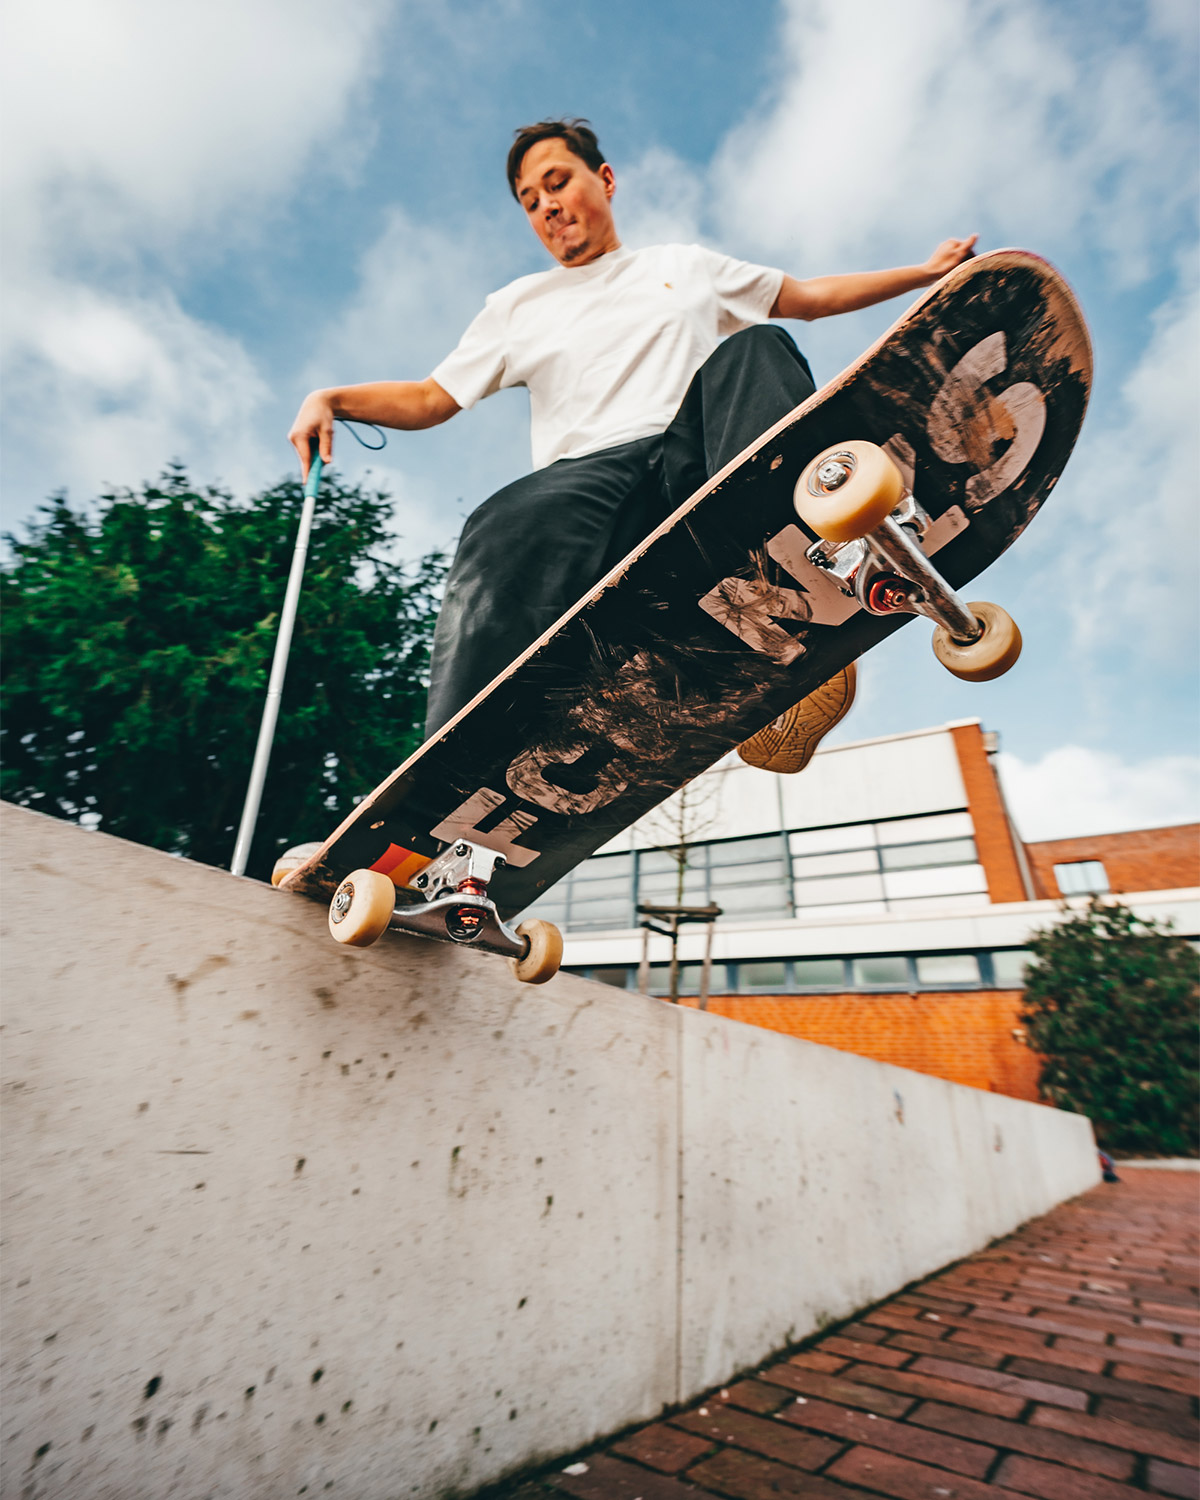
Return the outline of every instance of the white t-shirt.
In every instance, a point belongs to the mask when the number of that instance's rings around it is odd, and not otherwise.
[[[467,408],[502,388],[525,384],[530,391],[532,459],[535,470],[562,458],[581,456],[664,431],[674,418],[692,377],[725,335],[766,320],[782,284],[783,272],[744,262],[695,245],[665,245],[636,250],[619,248],[580,268],[559,267],[518,279],[489,296],[457,347],[431,374],[460,407]]]

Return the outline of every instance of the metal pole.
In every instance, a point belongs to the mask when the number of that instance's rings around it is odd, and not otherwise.
[[[699,1010],[706,1011],[709,999],[711,979],[713,936],[715,924],[715,918],[708,920],[706,927],[706,940],[702,971],[699,1004]]]
[[[642,925],[643,933],[642,953],[638,971],[638,992],[645,996],[649,994],[649,956],[650,926],[648,921],[643,921]]]
[[[671,1003],[678,1003],[679,974],[678,948],[680,920],[677,914],[670,918],[671,924],[671,957],[669,973],[669,998]]]
[[[231,872],[236,875],[244,875],[256,823],[276,726],[311,529],[323,467],[319,454],[314,452],[304,490],[304,501],[281,615],[268,687],[249,783],[231,865]]]

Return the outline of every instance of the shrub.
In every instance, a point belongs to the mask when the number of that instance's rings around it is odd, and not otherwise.
[[[1196,952],[1164,925],[1139,918],[1118,902],[1093,897],[1087,909],[1039,934],[1029,945],[1036,961],[1028,970],[1023,1017],[1030,1044],[1042,1056],[1041,1091],[1049,1103],[1090,1116],[1101,1146],[1129,1153],[1196,1154],[1200,1143],[1197,1054],[1198,995]]]

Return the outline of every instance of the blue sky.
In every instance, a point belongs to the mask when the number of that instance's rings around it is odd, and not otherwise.
[[[943,236],[979,231],[982,246],[1023,245],[1053,259],[1076,288],[1095,338],[1096,387],[1081,443],[1050,506],[976,590],[1010,608],[1026,635],[1022,663],[993,685],[962,685],[935,665],[924,622],[915,622],[865,661],[860,702],[837,734],[847,740],[976,716],[1003,735],[1005,780],[1028,838],[1193,819],[1200,808],[1197,385],[1197,21],[1192,0],[744,0],[740,3],[352,0],[336,9],[310,0],[13,0],[6,28],[4,524],[14,528],[55,488],[82,503],[108,485],[136,484],[179,457],[196,477],[248,494],[290,469],[284,434],[301,396],[314,385],[427,375],[496,285],[549,263],[507,193],[502,162],[514,125],[554,113],[590,116],[618,176],[617,221],[628,244],[692,239],[802,275],[920,261]],[[394,436],[373,458],[342,440],[338,458],[352,474],[370,467],[392,491],[404,551],[451,545],[466,512],[529,465],[524,393],[507,391],[432,433]],[[833,377],[900,313],[903,302],[793,330],[821,380]]]

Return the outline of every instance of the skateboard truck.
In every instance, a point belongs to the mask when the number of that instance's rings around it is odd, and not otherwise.
[[[518,978],[530,983],[543,983],[556,973],[562,958],[562,936],[554,924],[534,918],[521,923],[515,930],[502,920],[487,888],[496,870],[508,863],[502,853],[459,839],[420,871],[404,890],[418,893],[423,899],[396,901],[397,889],[389,877],[376,869],[355,869],[341,881],[330,902],[329,933],[340,943],[361,947],[372,945],[388,928],[450,943],[473,946],[509,957]]]
[[[427,903],[397,906],[388,925],[397,930],[408,931],[446,941],[469,944],[518,959],[526,955],[530,944],[500,919],[496,908],[486,891],[496,869],[507,864],[504,854],[461,840],[449,847],[414,878],[409,885],[421,892]]]
[[[946,628],[956,641],[965,644],[978,639],[983,628],[953,588],[940,576],[923,547],[937,525],[909,492],[867,536],[840,543],[817,541],[805,553],[810,562],[832,573],[869,613],[880,615],[902,612],[923,614]]]
[[[821,538],[806,551],[807,560],[827,571],[871,614],[915,613],[935,621],[934,654],[955,675],[969,681],[985,681],[1000,676],[1016,662],[1021,648],[1021,632],[1003,609],[985,601],[965,603],[934,566],[928,555],[949,539],[938,534],[962,522],[951,518],[956,506],[936,521],[920,506],[890,456],[874,443],[856,440],[824,451],[806,467],[795,486],[795,506],[801,520]]]

